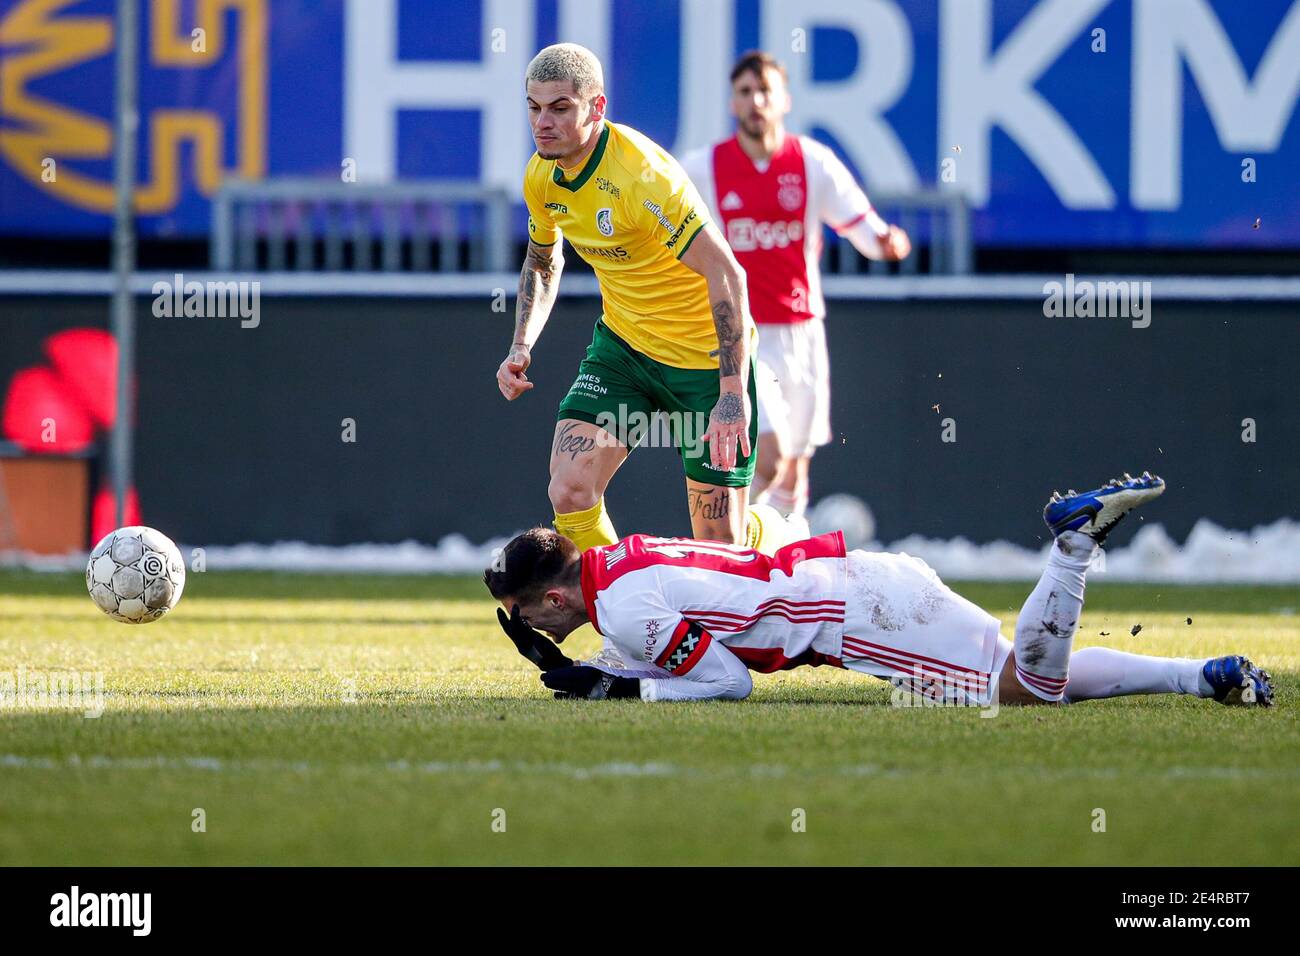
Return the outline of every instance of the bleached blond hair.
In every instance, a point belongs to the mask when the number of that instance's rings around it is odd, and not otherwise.
[[[543,48],[529,63],[526,73],[526,81],[544,82],[567,81],[572,84],[575,95],[585,99],[594,97],[604,92],[603,70],[599,60],[591,50],[574,43],[559,43]]]

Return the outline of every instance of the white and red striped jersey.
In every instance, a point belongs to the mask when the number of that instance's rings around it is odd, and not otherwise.
[[[589,618],[599,632],[614,643],[629,667],[648,671],[664,678],[690,677],[708,659],[711,646],[719,643],[751,670],[769,672],[801,665],[840,664],[846,592],[846,552],[842,533],[836,532],[785,545],[771,557],[746,547],[690,539],[632,535],[615,544],[589,549],[582,556],[581,587]],[[643,696],[650,696],[647,686],[665,681],[643,681]]]
[[[860,242],[854,227],[869,219],[876,236],[887,228],[850,172],[829,148],[806,136],[788,135],[767,163],[757,164],[744,152],[736,136],[688,155],[680,162],[712,211],[737,259],[746,272],[750,310],[756,322],[788,324],[825,316],[819,266],[823,223]]]

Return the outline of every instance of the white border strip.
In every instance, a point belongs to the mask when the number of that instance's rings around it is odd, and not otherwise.
[[[744,777],[758,779],[847,777],[851,778],[924,779],[943,775],[943,769],[890,767],[874,764],[843,764],[808,767],[779,764],[745,764],[721,769],[685,766],[670,763],[621,761],[587,765],[514,761],[411,761],[404,759],[370,763],[334,763],[270,758],[233,759],[209,756],[157,755],[140,756],[0,754],[0,770],[126,770],[167,771],[190,770],[218,773],[341,773],[452,776],[508,775],[513,777],[558,776],[581,781],[604,777],[718,779]],[[1153,768],[1088,767],[1058,768],[1030,767],[1020,771],[1038,780],[1239,780],[1288,781],[1300,779],[1300,767],[1178,765]],[[985,768],[984,775],[1004,774],[1005,768]],[[863,710],[879,704],[863,700]],[[930,710],[917,707],[918,714]]]
[[[1283,518],[1248,531],[1225,529],[1204,518],[1196,522],[1183,545],[1173,540],[1159,523],[1143,523],[1127,545],[1109,550],[1091,569],[1109,580],[1177,584],[1292,584],[1300,582],[1300,520]],[[433,546],[409,540],[399,544],[314,545],[298,542],[206,546],[208,572],[247,571],[330,574],[479,574],[510,539],[502,536],[477,545],[459,534],[450,534]],[[946,580],[980,580],[1035,581],[1040,575],[1051,546],[1046,544],[1030,549],[1003,540],[977,544],[961,537],[943,541],[914,535],[887,544],[867,540],[862,531],[849,533],[849,547],[875,551],[904,552],[925,561]],[[42,555],[0,550],[0,569],[17,568],[40,572],[80,572],[86,566],[87,554]],[[812,530],[827,531],[841,524],[855,524],[833,509],[828,514],[820,501],[811,513]],[[1281,614],[1295,614],[1295,601],[1276,610]],[[188,553],[193,543],[181,542],[181,552]]]
[[[195,271],[183,273],[185,281],[211,282],[258,281],[264,295],[320,297],[419,297],[430,298],[491,297],[501,289],[511,296],[518,285],[518,273],[432,274],[339,273],[221,273]],[[907,276],[864,276],[825,275],[822,288],[828,299],[931,300],[966,299],[1044,299],[1044,284],[1064,281],[1064,274],[1037,275]],[[1076,282],[1152,282],[1152,296],[1168,300],[1209,301],[1300,301],[1300,276],[1188,276],[1076,275]],[[112,273],[96,271],[21,270],[0,272],[0,295],[110,295],[114,286]],[[561,292],[569,296],[596,296],[600,293],[594,275],[572,275],[561,280]],[[176,273],[149,272],[136,274],[131,287],[138,295],[149,295],[157,282],[174,282]]]

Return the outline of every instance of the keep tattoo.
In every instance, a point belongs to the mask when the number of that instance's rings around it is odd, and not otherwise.
[[[568,454],[573,462],[579,454],[583,454],[594,449],[596,445],[596,438],[570,434],[578,426],[573,422],[561,427],[557,435],[553,452],[556,457]]]

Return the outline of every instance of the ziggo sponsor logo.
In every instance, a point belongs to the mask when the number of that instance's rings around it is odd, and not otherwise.
[[[760,249],[784,248],[802,242],[804,235],[803,222],[797,219],[788,221],[756,221],[751,218],[737,218],[729,221],[727,225],[727,236],[729,244],[735,251],[742,252]]]

